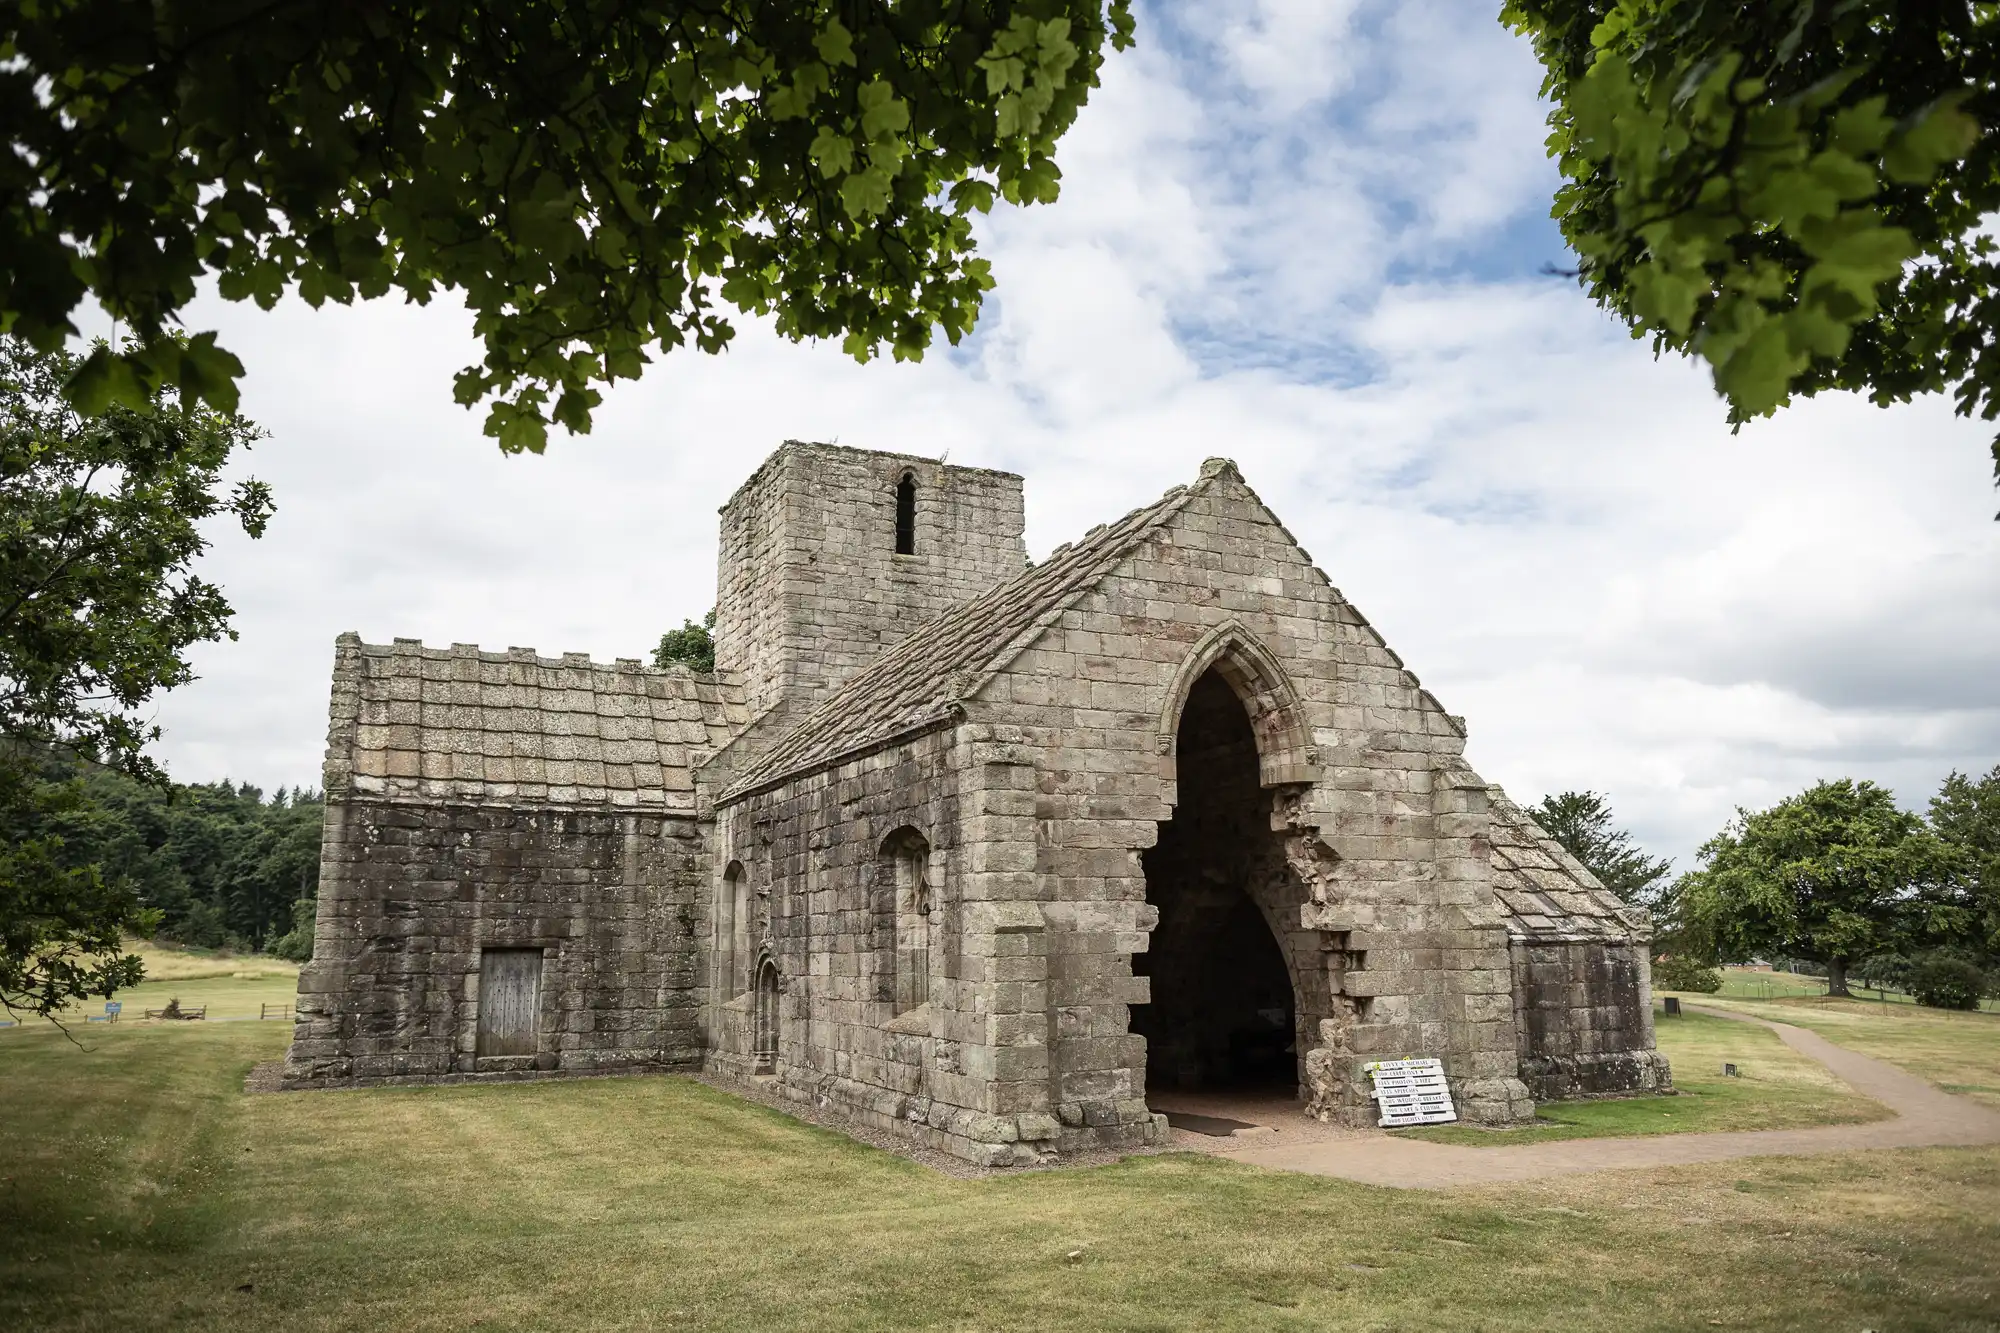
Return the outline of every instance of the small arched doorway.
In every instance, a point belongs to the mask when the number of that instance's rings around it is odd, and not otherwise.
[[[775,1074],[778,1060],[780,1031],[780,991],[778,973],[774,960],[767,957],[761,962],[756,979],[753,1018],[753,1072],[759,1074]]]
[[[1259,750],[1248,711],[1222,672],[1211,667],[1189,689],[1175,736],[1177,800],[1172,819],[1162,822],[1157,843],[1142,854],[1148,900],[1160,913],[1147,950],[1133,956],[1134,973],[1151,976],[1151,1003],[1133,1008],[1131,1030],[1147,1039],[1146,1085],[1149,1102],[1162,1094],[1217,1093],[1296,1096],[1302,1077],[1302,1016],[1296,962],[1288,953],[1300,946],[1298,906],[1306,895],[1270,825],[1270,794],[1260,783]]]

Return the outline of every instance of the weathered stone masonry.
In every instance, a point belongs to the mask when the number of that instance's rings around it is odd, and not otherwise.
[[[1077,1147],[1155,1142],[1165,1131],[1148,1091],[1276,1080],[1322,1118],[1365,1122],[1368,1059],[1439,1055],[1467,1116],[1495,1123],[1530,1116],[1534,1098],[1616,1094],[1670,1086],[1652,1042],[1646,918],[1619,903],[1463,761],[1464,734],[1227,463],[1030,567],[1022,550],[1019,478],[899,456],[792,443],[773,456],[723,509],[716,675],[343,639],[335,668],[321,921],[287,1074],[294,1086],[701,1065],[754,1078],[982,1163],[1028,1162]]]

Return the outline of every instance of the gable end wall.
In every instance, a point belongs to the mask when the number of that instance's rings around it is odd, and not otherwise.
[[[1144,1108],[1144,1040],[1129,1034],[1131,1009],[1150,989],[1130,968],[1155,921],[1140,860],[1176,801],[1172,744],[1159,727],[1179,667],[1205,633],[1237,621],[1284,666],[1313,741],[1314,781],[1268,788],[1302,902],[1294,919],[1271,922],[1283,948],[1318,971],[1309,980],[1329,998],[1300,1034],[1302,1089],[1323,1118],[1360,1122],[1373,1118],[1362,1067],[1369,1059],[1440,1055],[1468,1118],[1507,1123],[1533,1114],[1518,1072],[1507,936],[1491,895],[1485,786],[1462,767],[1463,734],[1230,469],[979,693],[971,714],[1015,729],[1036,763],[1036,893],[1051,927],[1052,999],[1059,1016],[1054,1109],[1068,1123],[1122,1123]]]

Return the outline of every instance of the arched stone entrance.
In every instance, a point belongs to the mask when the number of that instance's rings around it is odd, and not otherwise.
[[[1147,1038],[1147,1095],[1226,1092],[1295,1097],[1305,1081],[1305,1055],[1328,1008],[1327,988],[1317,934],[1302,928],[1300,912],[1309,892],[1287,859],[1282,836],[1271,829],[1273,792],[1263,783],[1257,730],[1231,675],[1211,664],[1187,688],[1175,735],[1176,805],[1153,847],[1142,853],[1148,900],[1160,913],[1146,952],[1133,955],[1134,973],[1151,976],[1151,1002],[1133,1009],[1132,1031]]]

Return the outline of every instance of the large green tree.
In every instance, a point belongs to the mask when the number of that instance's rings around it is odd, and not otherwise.
[[[1953,771],[1930,803],[1929,821],[1938,835],[1961,855],[1964,887],[1969,903],[1967,938],[1962,943],[2000,960],[2000,764],[1979,779]]]
[[[261,534],[272,510],[268,489],[254,480],[226,483],[223,467],[259,433],[250,423],[189,401],[171,389],[139,411],[118,407],[86,417],[65,401],[62,391],[78,360],[65,352],[37,353],[18,340],[0,336],[0,1003],[45,1014],[87,994],[102,994],[137,978],[137,961],[121,953],[120,934],[149,920],[132,887],[66,855],[62,828],[88,815],[88,797],[66,764],[73,759],[106,766],[146,782],[165,781],[144,748],[159,732],[143,711],[155,694],[193,678],[184,652],[193,644],[232,636],[230,608],[219,590],[191,571],[209,541],[203,529],[209,519],[231,517],[254,537]]]
[[[1671,868],[1669,860],[1650,858],[1634,844],[1629,833],[1615,826],[1607,796],[1593,792],[1567,792],[1548,796],[1527,811],[1537,824],[1589,869],[1610,891],[1627,904],[1650,905]]]
[[[1565,177],[1553,213],[1580,259],[1580,279],[1593,297],[1657,345],[1703,356],[1735,422],[1770,413],[1794,395],[1852,388],[1883,404],[1950,390],[1962,415],[2000,416],[2000,270],[1984,220],[2000,208],[2000,143],[1981,129],[2000,123],[2000,7],[1984,3],[1811,0],[1749,5],[1732,0],[1504,0],[1502,20],[1531,37],[1546,70],[1551,150]]]
[[[1843,779],[1821,783],[1762,812],[1739,811],[1736,821],[1700,849],[1701,866],[1674,886],[1675,915],[1695,935],[1709,940],[1723,959],[1741,959],[1760,953],[1810,958],[1827,966],[1830,994],[1847,995],[1847,969],[1856,959],[1891,951],[1909,939],[1951,934],[1961,923],[1950,899],[1959,860],[1918,815],[1898,808],[1890,792],[1869,782]]]
[[[148,389],[171,383],[193,400],[232,410],[242,365],[207,334],[177,341],[170,331],[205,278],[226,297],[270,306],[290,289],[313,305],[400,292],[419,303],[452,290],[471,308],[485,355],[457,377],[458,400],[490,403],[485,429],[509,450],[542,448],[548,419],[584,431],[605,382],[638,376],[652,349],[721,349],[734,334],[724,309],[768,316],[791,339],[838,338],[853,356],[920,357],[938,328],[954,343],[971,328],[991,276],[975,250],[970,216],[1001,198],[1024,205],[1057,197],[1056,145],[1096,84],[1105,47],[1130,44],[1129,0],[55,0],[20,0],[0,8],[0,109],[13,151],[0,157],[0,324],[48,351],[75,333],[74,312],[91,297],[136,334],[131,347],[94,355],[73,388],[82,405],[141,404]]]

